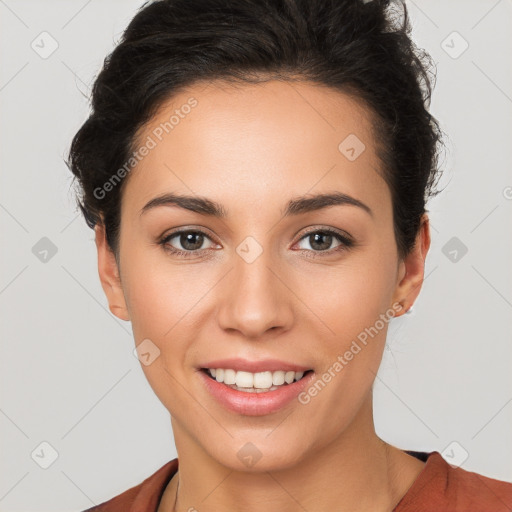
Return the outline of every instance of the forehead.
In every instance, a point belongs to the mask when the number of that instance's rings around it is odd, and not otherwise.
[[[234,203],[232,209],[260,205],[262,201],[281,207],[288,197],[320,192],[338,190],[367,202],[381,202],[387,187],[380,175],[380,162],[377,156],[370,113],[359,100],[324,86],[305,82],[285,82],[276,80],[257,84],[232,84],[221,81],[196,83],[164,102],[150,121],[138,132],[136,148],[150,147],[131,172],[123,197],[123,205],[134,215],[154,196],[168,192],[207,196],[223,204]]]

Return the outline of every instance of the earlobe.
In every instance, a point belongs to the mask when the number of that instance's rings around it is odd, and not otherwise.
[[[410,310],[420,292],[424,277],[425,260],[430,246],[430,237],[429,220],[426,213],[421,217],[420,226],[413,249],[408,253],[400,263],[399,269],[397,286],[395,290],[393,303],[398,302],[402,308],[396,316],[400,316]]]
[[[108,301],[110,311],[119,318],[126,321],[130,321],[130,317],[128,311],[122,287],[118,266],[114,254],[110,248],[106,239],[105,228],[100,222],[95,227],[95,240],[97,248],[98,258],[98,271],[101,284]]]

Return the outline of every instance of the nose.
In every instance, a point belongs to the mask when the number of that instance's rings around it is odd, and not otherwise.
[[[223,287],[218,312],[218,321],[221,328],[227,331],[237,331],[246,338],[253,340],[262,340],[268,331],[276,332],[290,329],[294,318],[292,302],[294,295],[281,267],[271,260],[265,251],[255,261],[249,262],[238,256],[234,256],[234,267],[222,282]]]

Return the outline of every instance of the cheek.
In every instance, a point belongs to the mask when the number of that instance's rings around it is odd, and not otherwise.
[[[144,259],[142,254],[138,257],[134,256],[126,266],[126,286],[132,326],[136,345],[148,338],[160,351],[157,365],[171,370],[173,374],[182,372],[193,352],[194,340],[200,337],[200,331],[211,319],[211,310],[208,305],[211,300],[211,291],[220,277],[208,271],[200,264],[171,265],[162,258],[149,262]],[[151,365],[143,368],[151,383],[150,374],[156,370]]]
[[[319,310],[323,308],[319,315],[330,330],[321,327],[322,336],[317,335],[323,365],[317,375],[317,380],[303,397],[305,410],[314,411],[313,416],[319,418],[331,418],[325,428],[325,437],[334,436],[339,429],[348,426],[366,399],[373,383],[382,359],[388,325],[395,313],[389,303],[392,291],[393,267],[393,259],[386,262],[384,258],[380,260],[361,261],[350,266],[344,267],[342,272],[337,272],[324,288],[324,297],[317,290],[310,300],[315,300]]]
[[[147,365],[141,355],[141,367],[149,384],[158,398],[167,410],[172,411],[186,410],[186,396],[176,391],[181,389],[186,378],[183,373],[193,331],[194,307],[205,292],[195,287],[195,283],[201,284],[201,280],[189,277],[185,268],[162,268],[162,265],[145,265],[142,259],[127,268],[130,312],[135,344],[145,343],[150,354],[151,361]]]
[[[192,265],[171,265],[165,258],[164,251],[158,247],[148,250],[134,250],[127,254],[125,267],[127,299],[129,306],[133,327],[146,337],[151,335],[158,339],[173,335],[169,330],[182,318],[186,321],[186,313],[200,297],[203,281],[194,277],[199,268]]]
[[[395,264],[392,258],[380,257],[371,253],[367,255],[347,259],[347,263],[332,269],[322,275],[310,272],[307,283],[308,295],[308,304],[317,311],[319,316],[330,329],[331,337],[346,341],[373,324],[389,308],[394,289]],[[319,286],[322,281],[323,285]]]
[[[382,247],[368,247],[358,256],[347,260],[347,264],[339,267],[335,273],[330,274],[322,293],[317,290],[311,299],[316,301],[319,315],[330,330],[322,329],[323,368],[321,373],[328,372],[326,379],[328,388],[323,405],[328,413],[329,407],[339,407],[339,402],[344,403],[339,411],[341,421],[347,420],[344,415],[356,410],[371,386],[380,365],[385,344],[387,329],[396,312],[391,306],[396,268],[396,262],[393,250]]]

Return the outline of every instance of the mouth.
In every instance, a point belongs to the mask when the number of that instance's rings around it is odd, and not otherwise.
[[[200,371],[204,373],[208,378],[226,386],[234,390],[245,393],[264,393],[276,391],[308,378],[311,373],[313,373],[313,369],[302,371],[281,370],[257,372],[255,373],[227,368],[200,368]]]

